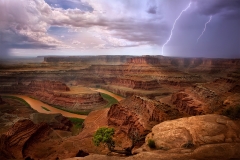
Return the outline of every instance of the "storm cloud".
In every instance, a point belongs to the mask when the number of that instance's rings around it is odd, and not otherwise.
[[[82,49],[87,50],[95,49],[97,53],[96,49],[114,49],[121,48],[120,53],[123,48],[147,46],[149,48],[153,47],[148,52],[155,50],[153,54],[160,54],[161,47],[168,39],[173,22],[179,14],[188,4],[190,0],[164,0],[160,1],[150,0],[133,0],[129,1],[121,0],[116,0],[112,1],[106,0],[97,1],[93,0],[14,0],[9,1],[0,0],[0,41],[1,57],[10,55],[11,49],[23,49],[27,52],[28,49],[35,49],[54,50],[59,51],[68,49],[73,50],[78,50],[80,55]],[[188,11],[182,15],[175,27],[171,41],[165,47],[165,56],[221,57],[225,58],[240,57],[240,0],[191,0],[192,4]],[[208,25],[208,27],[198,44],[196,41],[203,28],[205,23],[209,18],[209,16],[213,16],[212,20]],[[118,50],[113,50],[118,54]]]

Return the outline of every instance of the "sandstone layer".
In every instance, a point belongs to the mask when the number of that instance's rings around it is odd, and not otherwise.
[[[234,107],[235,106],[240,105],[238,91],[235,89],[238,87],[239,81],[231,78],[218,78],[211,82],[200,84],[196,84],[192,86],[194,87],[185,88],[187,89],[174,93],[171,97],[171,101],[176,107],[180,111],[184,113],[186,113],[190,115],[197,115],[213,113],[218,113],[218,114],[230,107]]]

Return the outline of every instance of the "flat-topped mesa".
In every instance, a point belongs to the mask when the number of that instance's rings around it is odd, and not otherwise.
[[[85,88],[86,91],[82,91],[84,87],[82,88],[76,89],[80,91],[71,91],[69,87],[66,86],[66,84],[60,82],[52,81],[37,81],[39,82],[33,81],[28,86],[27,93],[36,98],[39,99],[44,102],[69,110],[74,111],[78,111],[91,110],[104,105],[107,102],[101,97],[100,93],[89,90]]]
[[[149,64],[156,65],[160,64],[160,62],[158,58],[156,57],[148,56],[145,56],[141,57],[135,57],[127,59],[127,63],[138,64]]]
[[[111,81],[110,82],[111,85],[114,85],[126,87],[134,89],[138,89],[147,90],[155,89],[160,87],[158,81],[156,80],[137,80],[126,78],[116,78]]]
[[[86,63],[90,63],[94,64],[99,63],[125,63],[127,58],[131,57],[133,56],[116,55],[101,55],[99,56],[76,56],[60,57],[62,56],[54,57],[44,57],[44,62],[56,63],[61,62],[67,62],[71,63],[72,62],[79,63],[77,62]]]
[[[31,83],[27,86],[31,88],[36,88],[38,90],[43,90],[41,89],[48,90],[63,91],[70,91],[70,88],[65,84],[61,82],[57,81],[31,81]]]
[[[178,115],[178,111],[172,110],[168,107],[160,104],[155,101],[149,99],[144,97],[136,96],[132,96],[122,101],[118,104],[113,105],[110,109],[108,113],[108,125],[112,125],[118,127],[119,131],[119,133],[123,133],[127,135],[131,134],[131,132],[136,131],[137,131],[139,135],[143,135],[149,132],[153,126],[165,120],[175,118],[175,117],[171,115]],[[174,111],[174,114],[170,114],[173,113]]]

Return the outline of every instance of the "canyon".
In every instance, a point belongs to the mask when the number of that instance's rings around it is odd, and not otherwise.
[[[116,149],[122,151],[130,150],[131,154],[137,154],[130,157],[112,153],[108,159],[203,159],[207,157],[218,158],[222,156],[226,159],[240,158],[236,150],[239,146],[240,132],[240,59],[183,58],[158,56],[102,56],[64,57],[58,56],[54,57],[48,56],[40,63],[0,64],[0,91],[2,98],[0,96],[0,122],[4,126],[0,131],[0,143],[1,159],[16,158],[51,159],[66,159],[72,157],[83,151],[91,154],[82,159],[89,159],[94,158],[105,159],[109,151],[103,144],[98,147],[94,145],[92,139],[96,131],[101,127],[107,127],[114,128],[115,132],[113,137]],[[74,136],[71,132],[73,125],[69,119],[59,114],[48,114],[38,113],[20,102],[5,96],[10,95],[23,95],[31,97],[57,108],[72,112],[87,113],[82,127],[79,133]],[[117,98],[118,102],[106,107],[107,101],[101,93]],[[149,148],[148,140],[153,140],[157,148]],[[133,136],[138,137],[138,142],[133,145]],[[218,148],[224,148],[223,154],[218,152]]]
[[[27,85],[21,84],[23,83],[14,84],[10,86],[5,86],[0,89],[1,93],[14,94],[19,94],[28,95],[32,97],[40,100],[46,103],[51,104],[52,104],[59,107],[57,108],[66,109],[72,111],[88,111],[98,107],[104,106],[105,103],[106,105],[106,101],[101,97],[100,93],[81,87],[75,88],[71,90],[70,89],[67,85],[61,82],[57,81],[48,81],[44,80],[46,81],[32,81]]]

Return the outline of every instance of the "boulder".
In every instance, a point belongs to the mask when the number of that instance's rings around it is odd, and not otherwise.
[[[203,115],[201,116],[196,116],[168,121],[163,122],[157,125],[152,128],[152,132],[148,134],[145,140],[145,144],[147,144],[149,139],[151,139],[155,142],[156,148],[165,148],[169,149],[193,146],[198,147],[204,145],[214,144],[231,143],[240,143],[240,125],[235,122],[224,116],[218,115]]]

